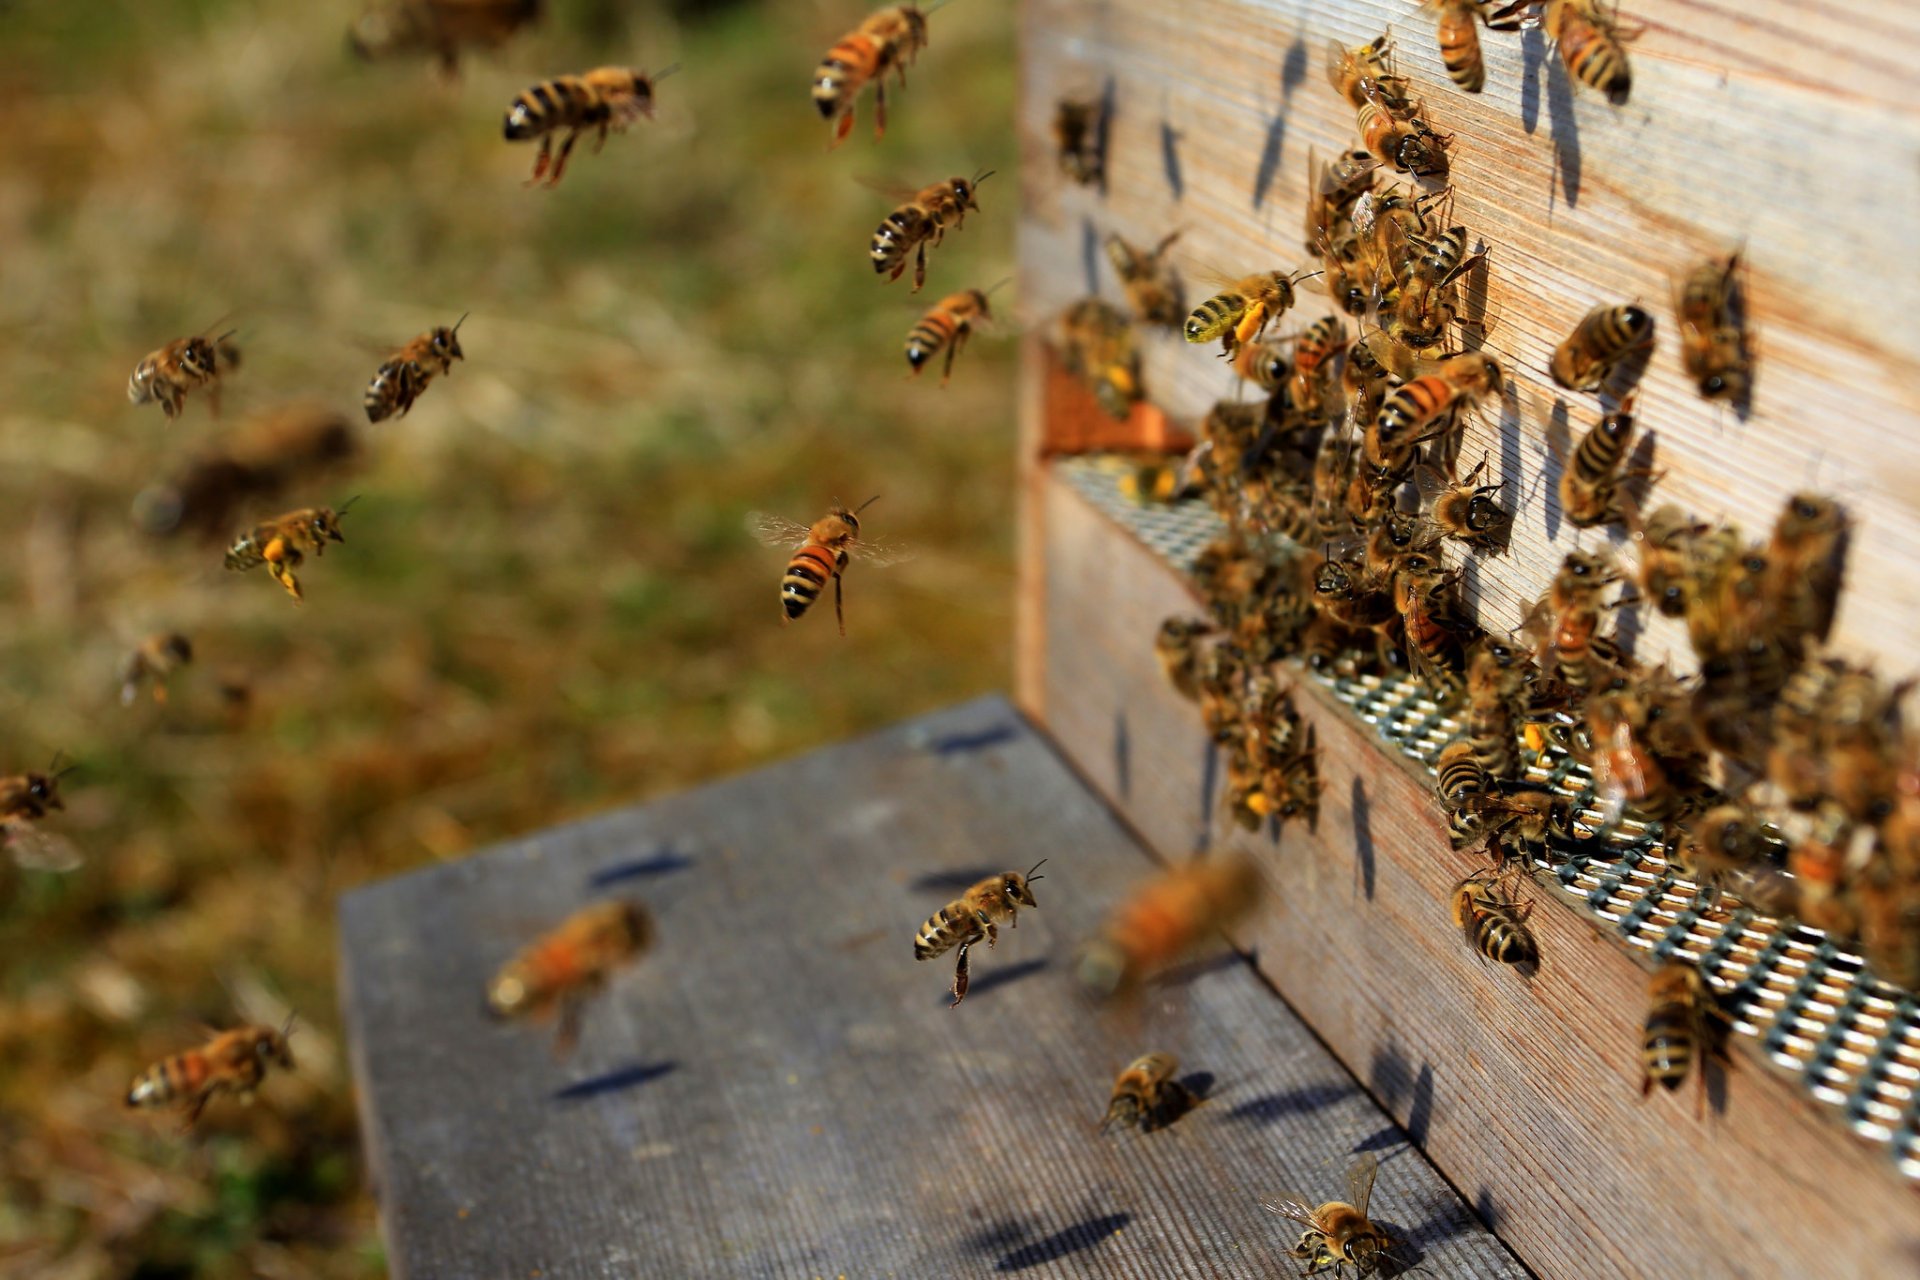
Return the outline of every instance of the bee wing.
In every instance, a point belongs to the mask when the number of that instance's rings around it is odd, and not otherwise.
[[[0,824],[0,844],[4,844],[17,864],[24,869],[68,874],[81,866],[84,860],[78,846],[64,836],[42,830],[26,822],[10,821]]]
[[[1329,39],[1326,49],[1325,67],[1329,83],[1339,92],[1344,93],[1343,87],[1346,77],[1350,55],[1348,50],[1336,39]]]
[[[1431,510],[1438,500],[1455,488],[1440,469],[1423,462],[1415,468],[1414,479],[1424,508]]]
[[[905,562],[914,558],[917,553],[910,545],[861,538],[854,541],[848,548],[850,557],[877,568]]]
[[[1318,1220],[1314,1209],[1292,1191],[1285,1191],[1262,1202],[1262,1208],[1313,1229],[1318,1229]]]
[[[919,193],[919,189],[896,181],[857,175],[854,180],[862,186],[903,203],[914,202]]]
[[[1377,1174],[1378,1160],[1374,1152],[1365,1152],[1348,1172],[1348,1201],[1362,1217],[1366,1217],[1371,1191]]]
[[[761,512],[753,512],[747,516],[747,527],[754,537],[764,545],[775,547],[791,547],[805,542],[810,535],[811,526]]]
[[[1431,362],[1421,360],[1411,349],[1394,339],[1382,329],[1374,329],[1363,337],[1362,341],[1376,361],[1394,377],[1404,382],[1419,376],[1431,366]]]

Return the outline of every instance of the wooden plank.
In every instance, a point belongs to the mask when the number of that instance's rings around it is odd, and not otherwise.
[[[1070,988],[1068,955],[1149,863],[1142,849],[1003,698],[988,698],[753,774],[358,891],[341,905],[343,984],[374,1179],[396,1276],[947,1276],[1009,1271],[1038,1276],[1271,1276],[1295,1237],[1258,1200],[1285,1185],[1336,1192],[1354,1150],[1382,1153],[1374,1212],[1406,1233],[1433,1274],[1500,1278],[1525,1274],[1308,1032],[1237,957],[1155,991],[1135,1017],[1095,1016]],[[660,950],[590,1009],[578,1059],[557,1066],[539,1032],[489,1024],[478,1011],[483,982],[536,924],[615,890],[643,895],[660,916]],[[973,994],[957,1013],[946,1008],[947,965],[910,962],[906,942],[957,882],[1049,856],[1035,910],[976,962]],[[1151,1044],[1215,1079],[1209,1103],[1164,1132],[1099,1140],[1092,1131],[1116,1069]]]
[[[1454,215],[1491,247],[1487,306],[1497,322],[1486,342],[1519,390],[1469,425],[1463,458],[1487,452],[1524,496],[1510,555],[1479,561],[1467,584],[1484,624],[1504,631],[1520,617],[1578,537],[1557,511],[1558,464],[1545,445],[1557,412],[1577,431],[1597,416],[1592,397],[1560,397],[1543,373],[1552,348],[1592,304],[1637,299],[1657,313],[1660,347],[1641,389],[1641,423],[1654,432],[1660,498],[1762,534],[1793,488],[1815,487],[1841,495],[1857,523],[1836,641],[1894,673],[1920,667],[1920,580],[1907,570],[1920,558],[1920,329],[1898,322],[1920,305],[1920,273],[1908,269],[1910,210],[1920,206],[1920,109],[1911,69],[1920,65],[1920,16],[1894,0],[1843,7],[1777,1],[1629,0],[1622,18],[1648,28],[1632,47],[1633,99],[1622,108],[1572,86],[1543,36],[1482,33],[1490,74],[1484,95],[1463,95],[1443,77],[1428,16],[1401,0],[1187,0],[1025,0],[1021,125],[1026,196],[1020,236],[1022,318],[1036,329],[1088,292],[1120,297],[1097,246],[1108,230],[1147,244],[1178,225],[1190,303],[1202,298],[1207,267],[1230,274],[1309,265],[1301,231],[1310,150],[1325,156],[1354,144],[1354,115],[1325,83],[1326,42],[1361,43],[1392,25],[1402,66],[1453,143]],[[1743,247],[1760,360],[1752,414],[1745,422],[1697,397],[1680,372],[1669,291],[1676,274]],[[1214,354],[1167,333],[1142,340],[1150,396],[1174,417],[1193,423],[1215,399],[1242,394]],[[1106,194],[1066,183],[1055,169],[1048,126],[1062,94],[1097,92],[1110,83],[1114,103]],[[1647,661],[1692,666],[1679,627],[1655,618],[1639,642]],[[1310,293],[1297,316],[1332,310]]]
[[[1528,1265],[1545,1275],[1632,1276],[1675,1274],[1911,1276],[1920,1254],[1920,1202],[1877,1150],[1854,1141],[1746,1048],[1718,1085],[1725,1097],[1701,1120],[1691,1091],[1641,1103],[1639,1046],[1646,973],[1611,939],[1546,889],[1531,919],[1544,961],[1531,978],[1478,962],[1447,918],[1446,893],[1474,861],[1451,850],[1424,771],[1395,755],[1316,683],[1300,682],[1297,704],[1318,729],[1324,794],[1317,832],[1289,827],[1279,841],[1244,835],[1220,814],[1218,773],[1194,707],[1168,688],[1152,655],[1151,636],[1164,616],[1196,612],[1198,602],[1175,571],[1062,482],[1047,485],[1046,709],[1053,739],[1152,847],[1171,857],[1199,848],[1245,848],[1261,859],[1277,902],[1242,938],[1287,1000],[1398,1119]]]

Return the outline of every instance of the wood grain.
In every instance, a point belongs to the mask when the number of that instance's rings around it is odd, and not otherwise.
[[[1479,962],[1447,918],[1446,893],[1474,863],[1451,850],[1424,770],[1394,754],[1316,683],[1298,683],[1298,707],[1318,727],[1324,795],[1317,832],[1289,826],[1279,840],[1242,834],[1219,811],[1220,780],[1194,705],[1177,697],[1158,672],[1150,637],[1163,616],[1198,612],[1198,601],[1175,572],[1061,481],[1048,482],[1044,699],[1054,740],[1151,846],[1172,858],[1196,849],[1245,848],[1261,859],[1276,902],[1241,939],[1256,950],[1258,965],[1533,1270],[1551,1276],[1743,1275],[1911,1276],[1920,1260],[1920,1201],[1883,1154],[1853,1139],[1741,1041],[1734,1069],[1715,1078],[1725,1102],[1697,1120],[1692,1090],[1641,1102],[1639,1049],[1647,973],[1619,944],[1546,889],[1528,890],[1543,963],[1532,977]]]
[[[1069,950],[1151,864],[1143,849],[1003,698],[988,698],[762,771],[361,890],[341,905],[345,997],[365,1131],[395,1276],[928,1277],[1008,1273],[1052,1277],[1247,1277],[1275,1275],[1296,1235],[1258,1203],[1285,1186],[1333,1195],[1355,1150],[1381,1153],[1374,1213],[1407,1237],[1431,1274],[1518,1278],[1522,1270],[1243,960],[1233,956],[1160,988],[1133,1017],[1095,1014],[1069,989]],[[541,1030],[489,1024],[479,1006],[486,977],[535,929],[593,896],[631,892],[648,900],[660,920],[659,950],[589,1008],[578,1058],[556,1065]],[[974,960],[974,991],[957,1012],[946,1008],[950,963],[915,964],[907,946],[918,924],[967,882],[1047,856],[1038,907]],[[1212,1076],[1209,1102],[1165,1131],[1098,1139],[1094,1132],[1115,1071],[1149,1045],[1180,1054],[1183,1074]]]
[[[1920,666],[1920,581],[1909,570],[1920,558],[1920,326],[1920,273],[1911,269],[1911,211],[1920,205],[1920,10],[1903,4],[1628,2],[1622,19],[1647,29],[1632,46],[1633,99],[1621,108],[1571,84],[1543,35],[1483,33],[1489,76],[1484,95],[1464,95],[1443,77],[1428,13],[1391,0],[1027,0],[1023,6],[1021,298],[1026,324],[1039,328],[1080,295],[1120,296],[1097,247],[1108,230],[1148,244],[1177,225],[1190,306],[1208,293],[1206,275],[1310,266],[1301,235],[1309,152],[1325,157],[1354,143],[1353,115],[1325,82],[1326,43],[1358,44],[1393,26],[1400,63],[1453,143],[1454,216],[1489,246],[1487,348],[1501,360],[1518,393],[1470,423],[1463,458],[1491,452],[1499,476],[1516,480],[1523,498],[1510,555],[1479,561],[1466,583],[1485,626],[1515,625],[1567,549],[1599,540],[1561,521],[1548,428],[1582,431],[1598,416],[1594,397],[1559,394],[1543,373],[1553,347],[1592,305],[1637,299],[1657,314],[1658,350],[1640,390],[1641,425],[1653,432],[1660,498],[1763,535],[1790,490],[1809,486],[1838,494],[1857,521],[1836,642],[1897,674]],[[1675,277],[1703,259],[1742,248],[1760,363],[1750,418],[1699,400],[1679,368],[1670,294]],[[1148,394],[1175,418],[1194,423],[1215,399],[1244,395],[1213,353],[1166,333],[1143,340]],[[1110,88],[1114,106],[1106,194],[1064,183],[1054,167],[1048,122],[1058,97]],[[1639,641],[1645,659],[1691,667],[1680,629],[1656,618]],[[1282,332],[1332,308],[1310,293]]]

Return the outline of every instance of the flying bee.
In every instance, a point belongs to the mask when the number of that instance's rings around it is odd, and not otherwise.
[[[911,368],[910,376],[917,377],[927,362],[945,348],[946,355],[941,386],[947,386],[955,359],[977,325],[989,324],[992,320],[987,291],[969,289],[947,295],[926,312],[910,331],[905,344],[905,356]]]
[[[1135,317],[1142,322],[1170,327],[1178,326],[1181,318],[1180,290],[1167,259],[1169,250],[1182,234],[1179,229],[1162,238],[1151,250],[1139,250],[1117,234],[1109,234],[1105,241],[1105,248]]]
[[[1693,966],[1672,960],[1654,973],[1649,984],[1649,1008],[1642,1044],[1644,1071],[1641,1091],[1643,1098],[1649,1095],[1656,1083],[1671,1093],[1679,1088],[1698,1060],[1701,1064],[1700,1114],[1704,1114],[1706,1088],[1704,1059],[1712,1050],[1709,1015],[1725,1016],[1715,1005],[1703,975]]]
[[[1547,36],[1555,41],[1570,77],[1603,93],[1615,104],[1626,102],[1631,86],[1630,68],[1623,44],[1639,33],[1625,34],[1615,19],[1601,12],[1600,0],[1546,0],[1543,23]]]
[[[823,120],[838,121],[830,148],[839,146],[852,131],[856,100],[867,83],[875,87],[875,139],[883,138],[886,121],[886,76],[896,72],[904,89],[905,72],[928,42],[927,27],[927,11],[910,4],[886,7],[875,12],[833,46],[817,68],[812,87],[812,98]]]
[[[1199,696],[1200,660],[1200,641],[1217,630],[1211,622],[1203,619],[1169,617],[1163,621],[1155,640],[1155,654],[1170,683],[1182,696],[1192,700]]]
[[[1634,396],[1629,396],[1616,410],[1603,416],[1597,424],[1583,435],[1564,468],[1558,488],[1562,514],[1575,528],[1590,528],[1626,520],[1626,512],[1618,488],[1621,479],[1651,474],[1645,471],[1624,469],[1634,435]]]
[[[1488,466],[1488,458],[1484,457],[1459,484],[1450,483],[1439,469],[1423,463],[1415,467],[1414,478],[1426,507],[1421,534],[1423,538],[1449,538],[1476,549],[1503,549],[1508,543],[1514,514],[1499,506],[1491,497],[1505,487],[1506,482],[1476,486],[1474,482]]]
[[[1415,356],[1408,348],[1381,335],[1370,335],[1368,344],[1381,367],[1404,381],[1384,398],[1376,416],[1369,424],[1363,443],[1368,460],[1384,470],[1398,471],[1407,463],[1415,444],[1448,433],[1461,411],[1500,391],[1503,379],[1498,364],[1483,352],[1460,353],[1429,360]]]
[[[1150,1053],[1135,1060],[1122,1070],[1115,1080],[1109,1104],[1100,1126],[1102,1134],[1117,1122],[1123,1129],[1138,1125],[1144,1133],[1167,1127],[1200,1102],[1191,1091],[1172,1077],[1179,1064],[1174,1054]]]
[[[1584,316],[1569,336],[1556,347],[1548,368],[1555,383],[1568,390],[1584,392],[1598,391],[1628,358],[1653,346],[1655,327],[1653,316],[1641,307],[1632,305],[1597,306]]]
[[[310,480],[351,461],[360,449],[354,425],[343,413],[317,404],[295,402],[252,416],[230,440],[196,455],[172,478],[144,487],[132,502],[134,521],[144,533],[162,537],[186,530],[206,536],[226,536],[231,530],[235,510],[251,501],[272,499],[297,480]]]
[[[1241,377],[1269,393],[1275,392],[1290,381],[1293,369],[1288,344],[1280,338],[1242,345],[1233,357],[1232,364],[1235,372]]]
[[[348,30],[348,45],[359,56],[370,61],[393,56],[427,53],[437,57],[448,76],[457,72],[459,51],[464,47],[488,49],[499,46],[522,27],[539,19],[543,0],[385,0],[366,9]]]
[[[1267,1209],[1306,1228],[1288,1256],[1308,1262],[1308,1276],[1331,1268],[1337,1276],[1348,1266],[1361,1276],[1374,1274],[1387,1260],[1394,1241],[1366,1216],[1378,1165],[1377,1156],[1367,1151],[1352,1165],[1347,1176],[1347,1199],[1311,1207],[1295,1194],[1284,1193],[1262,1204]]]
[[[74,871],[84,862],[78,847],[65,837],[39,827],[50,811],[66,809],[59,792],[60,780],[77,766],[58,767],[58,756],[47,773],[32,772],[0,777],[0,844],[7,848],[17,865],[30,870],[63,873]]]
[[[1257,339],[1270,323],[1291,308],[1295,299],[1295,284],[1306,277],[1278,272],[1268,272],[1241,278],[1199,305],[1187,318],[1184,328],[1185,340],[1196,345],[1220,339],[1224,357],[1231,358],[1240,347]]]
[[[1808,492],[1792,494],[1774,525],[1767,553],[1769,577],[1765,590],[1780,626],[1796,644],[1808,639],[1824,642],[1830,632],[1839,595],[1848,519],[1834,498]]]
[[[914,292],[918,292],[925,282],[927,248],[941,244],[947,229],[963,227],[965,212],[977,209],[977,185],[994,172],[986,169],[970,179],[955,177],[910,193],[906,189],[886,188],[886,192],[905,199],[880,225],[872,238],[870,257],[876,274],[887,273],[889,281],[896,280],[905,272],[910,254],[914,261]]]
[[[907,553],[863,540],[858,513],[879,499],[877,495],[851,511],[835,503],[826,515],[809,526],[758,513],[751,517],[751,526],[757,539],[766,546],[783,547],[800,540],[782,578],[780,593],[783,625],[800,617],[810,608],[829,579],[834,582],[836,611],[842,637],[845,633],[841,579],[850,560],[856,555],[876,567],[899,562]]]
[[[1683,366],[1704,399],[1742,401],[1748,393],[1751,385],[1752,363],[1740,305],[1738,272],[1741,255],[1737,251],[1724,261],[1709,261],[1687,275],[1676,290],[1675,308],[1680,327],[1680,342]]]
[[[1099,936],[1083,946],[1076,959],[1076,978],[1091,995],[1104,998],[1133,991],[1154,974],[1183,959],[1218,931],[1230,927],[1254,908],[1263,888],[1257,868],[1242,854],[1216,854],[1161,873],[1139,885],[1109,916]]]
[[[440,326],[418,336],[394,352],[379,368],[365,391],[363,402],[369,423],[377,423],[397,413],[404,417],[435,375],[449,376],[453,361],[465,358],[456,334],[467,316],[463,315],[453,327]]]
[[[1084,298],[1063,312],[1058,325],[1059,351],[1063,367],[1089,387],[1101,409],[1117,421],[1125,421],[1143,394],[1139,373],[1139,355],[1136,348],[1131,324],[1124,313],[1097,298]]]
[[[1450,78],[1465,92],[1480,93],[1485,86],[1485,68],[1477,27],[1481,0],[1424,0],[1425,5],[1435,11],[1437,40],[1442,62]]]
[[[532,175],[524,185],[557,187],[578,138],[588,129],[597,129],[595,153],[603,147],[609,131],[624,133],[635,121],[654,117],[654,84],[678,68],[672,66],[651,75],[626,67],[600,67],[578,75],[562,75],[535,85],[518,95],[504,116],[503,134],[507,141],[541,140]],[[556,158],[552,150],[553,135],[564,128],[568,133]]]
[[[576,911],[509,959],[487,984],[486,1003],[491,1015],[501,1019],[541,1019],[558,1014],[554,1055],[562,1059],[571,1054],[578,1040],[585,1002],[607,986],[613,974],[637,961],[655,942],[656,930],[652,915],[642,903],[629,900],[607,900]]]
[[[964,1000],[970,986],[969,949],[983,939],[991,949],[997,945],[998,921],[1005,918],[1010,928],[1017,928],[1017,912],[1020,907],[1038,909],[1030,885],[1041,877],[1035,874],[1045,858],[1024,874],[1009,871],[983,879],[929,917],[918,930],[914,945],[915,960],[931,960],[958,946],[957,963],[952,986],[952,1009]]]
[[[304,597],[294,571],[303,563],[307,550],[320,557],[328,542],[345,543],[339,522],[357,499],[357,495],[336,511],[330,507],[308,508],[287,513],[256,525],[238,538],[226,552],[224,563],[227,570],[246,570],[262,563],[267,564],[270,573],[298,604]]]
[[[184,1126],[192,1127],[211,1098],[222,1092],[234,1093],[244,1105],[249,1104],[272,1065],[289,1071],[295,1066],[288,1042],[293,1018],[280,1028],[252,1025],[216,1034],[205,1045],[157,1061],[132,1081],[125,1098],[127,1108],[181,1107],[185,1112]]]
[[[221,379],[239,365],[240,349],[229,340],[234,330],[212,338],[200,335],[173,340],[140,359],[129,378],[128,399],[137,405],[157,400],[169,422],[180,415],[189,392],[203,387],[212,413],[219,414]]]
[[[1499,877],[1497,872],[1483,871],[1469,876],[1457,883],[1451,895],[1451,912],[1454,923],[1461,928],[1471,949],[1484,960],[1516,965],[1539,961],[1537,945],[1525,922],[1531,911],[1531,903],[1523,905],[1497,894]]]
[[[166,680],[175,670],[192,662],[192,647],[189,638],[179,632],[156,632],[145,637],[125,659],[121,668],[121,705],[131,705],[137,696],[142,683],[152,681],[152,698],[156,704],[165,704],[168,699]]]
[[[1105,110],[1101,101],[1084,98],[1063,98],[1057,103],[1052,127],[1060,171],[1072,181],[1083,186],[1104,184],[1104,137],[1106,130]]]

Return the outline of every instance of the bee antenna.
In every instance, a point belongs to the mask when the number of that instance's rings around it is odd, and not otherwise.
[[[881,495],[877,494],[853,510],[853,514],[857,515],[860,511],[864,511],[867,507],[878,501]]]
[[[649,79],[656,82],[673,74],[682,69],[682,64],[677,61],[652,74]]]
[[[972,181],[975,186],[992,176],[998,171],[989,169],[977,172]]]
[[[1030,881],[1036,879],[1045,877],[1038,877],[1034,875],[1039,866],[1043,865],[1049,859],[1043,858],[1033,866],[1027,874],[1025,878]]]
[[[359,500],[362,495],[356,494],[350,498],[335,511],[336,518],[343,515]]]
[[[984,295],[989,297],[1001,288],[1012,281],[1013,276],[1005,276],[988,289],[984,291]]]
[[[471,315],[470,311],[464,313],[452,328],[452,333],[456,336],[464,322]]]
[[[294,1027],[294,1025],[297,1015],[297,1010],[290,1010],[281,1030],[281,1034],[282,1038],[289,1036]]]

